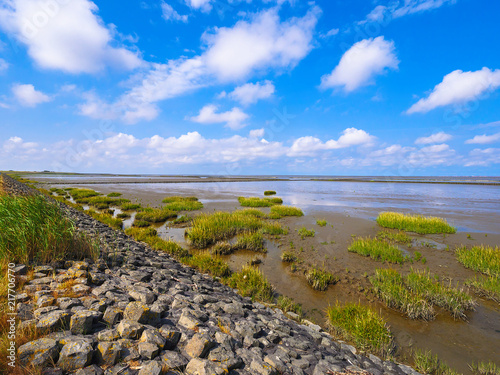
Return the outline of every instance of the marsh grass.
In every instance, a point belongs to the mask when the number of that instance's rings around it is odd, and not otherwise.
[[[269,217],[272,219],[279,219],[283,217],[290,216],[297,216],[299,217],[304,215],[302,211],[298,208],[289,206],[273,206],[272,208],[271,206]]]
[[[312,267],[308,270],[307,270],[305,275],[308,282],[315,290],[323,291],[327,289],[329,284],[335,284],[338,280],[334,275],[325,270],[321,270],[315,267]]]
[[[276,222],[264,222],[262,228],[260,229],[263,234],[267,234],[276,236],[280,235],[284,235],[288,234],[288,229],[283,227],[280,223]]]
[[[98,196],[101,194],[91,189],[69,188],[68,192],[75,201],[77,201],[80,199],[88,198]]]
[[[123,211],[128,211],[137,210],[141,208],[141,205],[139,204],[127,202],[123,203],[122,203],[120,207]]]
[[[242,296],[249,297],[254,301],[273,302],[274,298],[274,291],[272,286],[268,281],[260,270],[252,266],[245,266],[238,272],[233,274],[224,281],[232,288],[236,288]]]
[[[130,201],[126,199],[116,198],[112,198],[104,196],[94,196],[92,197],[76,199],[76,202],[82,204],[82,203],[87,204],[94,207],[98,209],[106,209],[112,206],[120,206],[125,203],[129,203]]]
[[[368,238],[358,238],[352,242],[348,249],[349,252],[353,252],[364,256],[368,256],[375,260],[385,262],[403,264],[408,258],[403,255],[402,251],[398,248],[385,241],[382,241],[375,238],[366,237]]]
[[[445,219],[434,217],[427,217],[420,215],[405,214],[393,212],[381,212],[377,218],[377,222],[381,227],[396,229],[423,234],[450,233],[456,233],[456,228],[449,225]]]
[[[221,240],[225,240],[245,231],[256,231],[264,225],[261,219],[252,215],[244,214],[237,211],[232,213],[222,212],[216,212],[212,214],[201,214],[193,219],[192,227],[186,231],[186,238],[191,245],[197,248],[205,248]]]
[[[302,307],[301,304],[295,302],[292,298],[282,295],[280,295],[277,300],[277,305],[284,313],[291,312],[296,314],[300,317],[298,318],[301,319],[303,315]]]
[[[316,224],[320,226],[320,227],[324,227],[329,223],[325,220],[322,220],[318,219],[317,221],[316,219]]]
[[[166,204],[164,208],[174,211],[178,212],[179,211],[191,211],[198,210],[203,208],[203,204],[197,200],[199,198],[193,197],[170,196],[170,197],[164,198],[162,202]]]
[[[206,252],[200,252],[202,253],[193,254],[192,256],[188,256],[181,259],[182,262],[198,270],[203,273],[208,273],[215,277],[225,277],[230,276],[231,272],[228,264],[221,259]]]
[[[436,281],[434,279],[428,272],[411,270],[413,271],[405,277],[404,281],[409,290],[418,295],[426,299],[427,301],[443,308],[450,312],[454,318],[466,319],[465,311],[474,310],[476,304],[470,295],[461,290],[443,285]]]
[[[148,227],[152,225],[152,223],[147,221],[138,219],[134,219],[134,222],[132,224],[133,227],[142,228]]]
[[[358,349],[375,353],[385,357],[390,353],[394,346],[393,338],[385,320],[377,313],[368,307],[359,304],[349,303],[342,305],[338,303],[334,306],[330,306],[327,310],[327,316],[328,324],[334,333],[344,339],[353,342]]]
[[[413,354],[413,358],[415,365],[415,369],[419,372],[428,375],[461,375],[449,367],[446,363],[442,362],[435,354],[434,357],[430,351],[416,350]]]
[[[231,254],[236,250],[234,245],[226,241],[220,241],[215,244],[210,250],[211,254],[216,255],[227,255]]]
[[[123,227],[123,220],[119,218],[115,218],[111,215],[106,213],[99,213],[93,210],[88,210],[87,213],[89,215],[95,219],[105,224],[114,229],[121,230]]]
[[[405,285],[403,278],[396,270],[388,269],[377,269],[374,276],[369,278],[375,293],[388,307],[397,309],[407,316],[411,319],[417,319],[430,320],[435,317],[435,313],[431,304],[422,297],[410,292]]]
[[[168,209],[164,209],[154,208],[147,207],[142,209],[141,211],[137,212],[135,219],[140,220],[146,221],[152,223],[158,223],[167,221],[168,219],[177,217],[177,213],[174,211]]]
[[[396,232],[384,230],[383,231],[379,231],[376,237],[381,240],[385,240],[391,242],[395,242],[403,244],[410,244],[412,241],[411,237],[407,235],[404,231],[398,231]]]
[[[282,204],[283,202],[281,198],[269,198],[249,197],[238,197],[238,200],[241,206],[246,207],[270,207],[278,204]]]
[[[116,217],[122,219],[127,219],[131,217],[131,215],[129,213],[123,212],[118,214],[117,213]]]
[[[494,301],[500,304],[500,278],[497,276],[490,276],[486,277],[483,277],[466,280],[466,285],[472,288],[474,292],[480,296]]]
[[[285,251],[281,253],[281,259],[283,262],[292,263],[298,260],[298,258],[293,252]]]
[[[475,246],[470,249],[463,247],[457,249],[455,253],[459,262],[466,267],[476,271],[478,271],[487,275],[500,277],[500,248],[497,246],[494,247],[482,245],[480,246]]]
[[[303,239],[306,237],[314,237],[315,235],[315,231],[313,230],[309,230],[305,227],[301,227],[298,231],[298,233],[301,237]]]
[[[500,375],[500,367],[495,364],[496,363],[490,362],[482,362],[478,363],[472,363],[469,367],[473,374],[476,375]]]
[[[173,224],[182,224],[187,223],[191,221],[191,219],[190,217],[186,215],[182,215],[173,220]]]
[[[94,242],[89,239],[82,233],[77,231],[72,221],[68,219],[58,205],[50,202],[43,196],[17,197],[4,195],[0,197],[0,259],[6,259],[10,262],[23,263],[34,262],[50,262],[55,260],[72,259],[95,258],[98,251]]]
[[[257,217],[262,218],[266,217],[266,214],[257,208],[247,208],[243,209],[237,210],[234,212],[237,214],[254,216]]]
[[[112,192],[110,193],[106,196],[114,198],[122,196],[122,194],[117,192]]]
[[[167,253],[173,257],[177,259],[188,257],[190,255],[188,251],[175,242],[170,240],[164,240],[157,235],[157,231],[153,228],[127,228],[124,233],[128,235],[139,241],[144,242],[151,246],[154,250],[162,251]]]
[[[276,191],[271,190],[267,190],[263,192],[265,193],[264,194],[265,196],[276,195]]]
[[[262,233],[257,231],[253,232],[248,231],[238,235],[237,241],[235,247],[238,249],[246,250],[258,252],[268,252],[264,247],[264,239]]]

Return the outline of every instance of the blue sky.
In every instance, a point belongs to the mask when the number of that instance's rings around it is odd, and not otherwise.
[[[83,172],[207,174],[315,174],[338,175],[500,175],[500,93],[499,2],[491,0],[353,0],[347,1],[237,0],[93,1],[85,0],[0,0],[0,169],[43,170]]]

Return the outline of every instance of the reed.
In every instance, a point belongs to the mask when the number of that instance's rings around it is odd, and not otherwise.
[[[450,233],[456,233],[456,228],[449,225],[445,219],[434,217],[427,217],[420,215],[416,215],[391,212],[381,212],[377,218],[377,222],[381,227],[396,229],[423,234]]]
[[[298,257],[292,252],[288,251],[284,251],[281,255],[281,258],[283,262],[292,263],[298,260]]]
[[[476,375],[500,375],[500,366],[498,366],[493,362],[480,362],[478,363],[472,363],[469,367],[473,374]]]
[[[249,232],[244,232],[238,236],[237,241],[235,247],[238,249],[253,251],[258,252],[267,252],[264,246],[264,239],[262,233],[258,232],[253,232],[247,231]]]
[[[466,247],[460,247],[455,251],[458,261],[466,267],[476,271],[478,271],[487,275],[500,277],[500,248],[497,246],[493,247],[489,246],[482,245],[478,246],[475,246],[470,249]]]

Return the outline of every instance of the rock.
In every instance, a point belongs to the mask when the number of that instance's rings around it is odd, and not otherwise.
[[[28,271],[28,267],[27,266],[23,264],[18,264],[20,265],[15,266],[12,270],[15,275],[26,275],[27,271]]]
[[[31,320],[34,319],[33,306],[28,304],[22,303],[18,303],[16,307],[17,314],[17,318],[23,321],[27,320]]]
[[[30,364],[36,366],[42,366],[40,367],[48,366],[56,360],[59,353],[59,347],[56,341],[52,339],[42,338],[37,340],[27,343],[23,345],[18,348],[18,360],[21,365],[26,365]]]
[[[93,355],[93,347],[83,340],[79,340],[65,344],[62,349],[57,364],[59,367],[66,371],[72,371],[83,368],[91,364]]]
[[[70,315],[66,312],[59,310],[50,312],[49,314],[42,316],[35,327],[41,332],[48,332],[58,330],[69,326]]]
[[[165,351],[161,356],[162,363],[169,369],[171,370],[178,371],[183,371],[189,361],[179,353],[172,351]]]
[[[223,306],[223,310],[228,314],[239,316],[244,316],[244,311],[243,306],[242,304],[237,302],[232,302],[234,303],[226,304]]]
[[[62,375],[64,374],[62,369],[56,368],[45,368],[41,370],[41,375]]]
[[[166,343],[166,339],[162,336],[158,330],[154,329],[146,329],[142,334],[140,339],[139,342],[144,342],[151,343],[156,345],[161,349],[163,349]]]
[[[273,367],[266,363],[261,360],[253,359],[250,365],[250,370],[253,374],[268,375],[277,375],[277,371]]]
[[[182,333],[178,331],[171,326],[166,325],[161,327],[159,331],[161,335],[165,338],[166,342],[165,341],[164,349],[168,350],[172,350],[175,349],[182,335]]]
[[[78,370],[75,375],[103,375],[104,373],[104,371],[98,366],[94,364],[82,369]]]
[[[104,315],[103,320],[110,325],[114,325],[116,324],[122,319],[123,315],[123,311],[120,309],[116,307],[110,306],[108,306],[105,311]]]
[[[117,327],[117,330],[121,337],[123,338],[138,339],[142,333],[144,329],[143,325],[137,322],[132,320],[125,319],[121,321]]]
[[[80,306],[82,305],[81,301],[77,298],[61,297],[62,298],[58,298],[56,302],[60,309],[67,310],[72,308],[76,306]]]
[[[158,322],[159,318],[158,313],[153,313],[148,306],[141,302],[130,302],[127,306],[124,312],[124,318],[130,320],[145,324],[154,324]]]
[[[33,314],[35,318],[40,318],[41,316],[57,310],[62,311],[56,306],[49,306],[45,307],[39,308],[33,311]]]
[[[110,329],[104,330],[98,333],[97,337],[98,341],[115,341],[119,339],[120,337],[120,333],[119,335],[118,330],[113,328],[114,329]]]
[[[19,303],[23,303],[29,301],[30,298],[27,293],[16,294],[16,302]]]
[[[91,283],[97,285],[101,285],[105,282],[106,278],[105,277],[102,273],[98,272],[89,272],[89,276],[90,280]]]
[[[41,265],[43,266],[38,266],[34,268],[34,272],[37,273],[41,273],[45,275],[47,275],[54,272],[54,268],[50,266],[46,265]]]
[[[208,335],[204,334],[196,333],[189,341],[186,345],[184,349],[189,356],[193,358],[198,358],[196,357],[204,358],[215,344]]]
[[[74,314],[71,318],[70,325],[70,329],[73,334],[85,334],[89,333],[92,329],[93,320],[95,315],[91,311],[87,311],[83,310],[84,311],[79,311]]]
[[[138,375],[159,375],[163,374],[163,369],[161,364],[157,361],[152,361],[140,368]]]
[[[122,351],[122,347],[119,343],[115,342],[100,342],[97,347],[96,354],[98,364],[104,365],[111,366],[115,364],[120,358]]]
[[[105,372],[105,375],[136,375],[137,371],[130,368],[130,365],[126,363],[119,363],[112,367],[107,369]]]
[[[197,358],[193,358],[187,365],[185,372],[185,374],[190,375],[222,375],[228,373],[222,367],[207,360]]]
[[[134,286],[128,293],[134,300],[139,301],[145,304],[151,304],[155,301],[156,297],[157,296],[148,289],[144,287],[138,286]]]
[[[88,293],[91,288],[85,285],[81,284],[77,284],[72,287],[72,291],[76,294],[78,295],[82,295]]]
[[[140,342],[138,345],[138,351],[140,355],[143,359],[149,359],[149,360],[154,358],[159,355],[160,350],[158,346],[154,344],[147,342]]]
[[[51,296],[47,295],[45,295],[38,298],[37,303],[37,307],[40,308],[50,306],[54,304],[55,300],[55,298]]]
[[[180,318],[179,319],[178,324],[188,329],[194,330],[197,327],[201,324],[201,322],[193,316],[193,315],[189,310],[185,309],[182,313]]]

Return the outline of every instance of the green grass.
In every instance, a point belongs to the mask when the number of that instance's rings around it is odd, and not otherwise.
[[[466,319],[465,311],[473,310],[476,304],[470,295],[461,290],[454,288],[445,286],[434,280],[428,272],[422,271],[413,271],[405,277],[404,282],[410,291],[424,298],[429,302],[441,307],[448,311],[456,318]]]
[[[141,208],[141,205],[139,204],[126,202],[126,203],[121,204],[120,208],[125,211],[128,211],[137,210]]]
[[[299,319],[302,318],[303,314],[302,308],[301,304],[295,303],[295,302],[292,298],[282,295],[280,295],[277,300],[277,306],[284,312],[291,312],[296,314],[299,315]]]
[[[268,252],[264,247],[264,239],[262,233],[258,232],[244,232],[238,236],[237,241],[235,246],[237,249],[253,251],[258,252]]]
[[[391,232],[393,231],[382,230],[384,231],[380,231],[377,235],[377,238],[381,240],[385,240],[391,242],[395,242],[403,244],[410,244],[412,241],[411,237],[409,236],[403,231]]]
[[[182,262],[198,270],[203,273],[208,273],[215,277],[225,277],[230,276],[231,272],[228,264],[221,259],[217,257],[215,257],[208,253],[202,252],[187,257],[181,258]]]
[[[272,208],[271,206],[269,217],[273,219],[277,219],[288,216],[299,216],[299,217],[304,215],[302,211],[298,208],[289,206],[273,206]]]
[[[297,261],[298,258],[293,252],[285,251],[281,253],[281,258],[283,262],[292,263],[296,261]]]
[[[280,198],[270,198],[248,197],[238,197],[238,200],[241,206],[246,207],[269,207],[274,206],[274,205],[283,203],[282,199]]]
[[[434,217],[425,217],[421,215],[415,215],[392,212],[381,212],[377,218],[377,222],[381,227],[396,229],[423,234],[450,233],[456,233],[456,228],[449,225],[445,219]]]
[[[167,209],[174,211],[191,211],[198,210],[203,208],[203,204],[197,200],[199,198],[193,197],[170,196],[161,201],[167,205],[163,206]]]
[[[117,216],[115,217],[122,219],[127,219],[131,217],[131,215],[129,213],[124,212],[117,214]]]
[[[375,260],[385,262],[396,263],[400,264],[404,263],[408,259],[403,254],[401,250],[396,247],[385,241],[381,241],[375,238],[359,238],[353,241],[347,250],[364,256],[368,256]]]
[[[149,228],[128,228],[125,230],[125,234],[132,237],[138,241],[147,242],[148,237],[152,237],[157,236],[157,230],[151,227]]]
[[[138,220],[143,220],[152,223],[164,222],[170,218],[174,218],[177,217],[177,213],[168,209],[149,208],[143,208],[143,209],[137,213],[135,219]]]
[[[72,198],[76,201],[80,199],[98,196],[101,194],[93,190],[89,189],[70,188],[68,191]]]
[[[433,307],[426,299],[411,292],[407,288],[404,283],[403,277],[396,271],[391,269],[377,269],[374,276],[369,278],[375,293],[389,308],[394,308],[399,310],[411,319],[417,319],[430,320],[434,318],[435,314]]]
[[[88,210],[87,213],[89,215],[95,219],[105,224],[114,229],[121,230],[123,227],[123,223],[122,219],[118,218],[115,218],[111,215],[103,213],[99,213],[92,210]]]
[[[238,272],[233,274],[227,279],[224,281],[232,288],[236,288],[243,297],[250,297],[253,301],[272,302],[274,299],[274,293],[272,285],[268,281],[259,269],[251,266],[245,266]]]
[[[313,288],[313,289],[323,291],[327,289],[328,285],[336,283],[338,280],[334,275],[324,270],[321,270],[315,267],[311,267],[306,273],[305,275],[308,282]]]
[[[243,215],[247,215],[263,218],[267,215],[266,214],[257,208],[247,208],[243,209],[235,211],[235,213]]]
[[[152,249],[165,252],[169,254],[173,257],[179,260],[190,256],[189,252],[185,249],[175,242],[170,240],[164,240],[157,236],[157,231],[153,228],[129,228],[125,230],[125,234],[129,235],[138,241],[146,242]]]
[[[318,219],[317,221],[316,219],[316,224],[320,226],[320,227],[324,227],[329,223],[325,220],[322,220]]]
[[[466,285],[472,288],[474,292],[480,296],[494,301],[500,304],[500,278],[497,276],[490,276],[486,277],[483,277],[466,280]]]
[[[490,362],[482,362],[478,363],[472,363],[469,367],[473,374],[476,375],[500,375],[500,367],[495,364],[496,363]]]
[[[189,196],[186,197],[182,196],[171,196],[163,199],[162,202],[167,204],[169,203],[178,202],[189,201],[194,202],[198,201],[198,198],[197,197]]]
[[[487,275],[500,277],[500,248],[497,246],[494,247],[481,245],[482,246],[475,246],[470,249],[463,247],[457,249],[456,254],[458,261],[466,267],[476,271],[478,271]]]
[[[191,221],[191,219],[190,217],[186,215],[183,215],[178,217],[172,222],[175,224],[180,224],[187,223]]]
[[[349,303],[342,306],[338,303],[334,306],[330,306],[327,310],[327,316],[328,324],[336,335],[345,340],[352,342],[358,349],[378,354],[385,357],[390,353],[394,346],[392,336],[385,320],[377,313],[368,307],[357,304]]]
[[[210,250],[211,254],[216,255],[227,255],[231,254],[236,250],[235,246],[226,241],[220,241],[215,244]]]
[[[117,192],[112,192],[107,195],[109,197],[118,197],[122,196],[122,194]]]
[[[261,231],[263,234],[276,235],[284,235],[288,234],[288,229],[283,227],[280,223],[276,222],[264,222]]]
[[[76,199],[76,203],[84,203],[99,209],[105,209],[111,206],[120,206],[125,203],[129,203],[129,200],[125,199],[118,198],[112,198],[104,196],[95,196],[92,197]]]
[[[265,193],[264,194],[265,196],[276,195],[276,191],[271,190],[267,190],[263,192]]]
[[[205,248],[221,240],[225,240],[245,231],[256,231],[263,226],[262,220],[252,215],[244,214],[238,211],[233,213],[221,212],[216,212],[212,214],[201,214],[193,219],[192,227],[186,231],[186,238],[191,245],[197,248]]]
[[[446,363],[442,362],[437,356],[433,356],[431,352],[427,351],[418,350],[413,353],[413,359],[415,364],[414,366],[417,371],[423,374],[430,375],[461,375],[449,367]]]
[[[71,259],[96,258],[97,250],[94,243],[77,230],[73,222],[67,218],[58,205],[51,203],[42,196],[19,197],[7,196],[0,196],[0,258],[9,262],[22,263],[27,263],[32,261],[45,263],[56,260]]]
[[[152,223],[147,221],[138,219],[134,219],[134,222],[132,224],[133,227],[142,228],[148,227],[151,226]]]
[[[305,227],[303,227],[298,230],[298,233],[301,237],[303,239],[306,237],[314,237],[315,235],[315,231],[313,230],[309,230]]]

